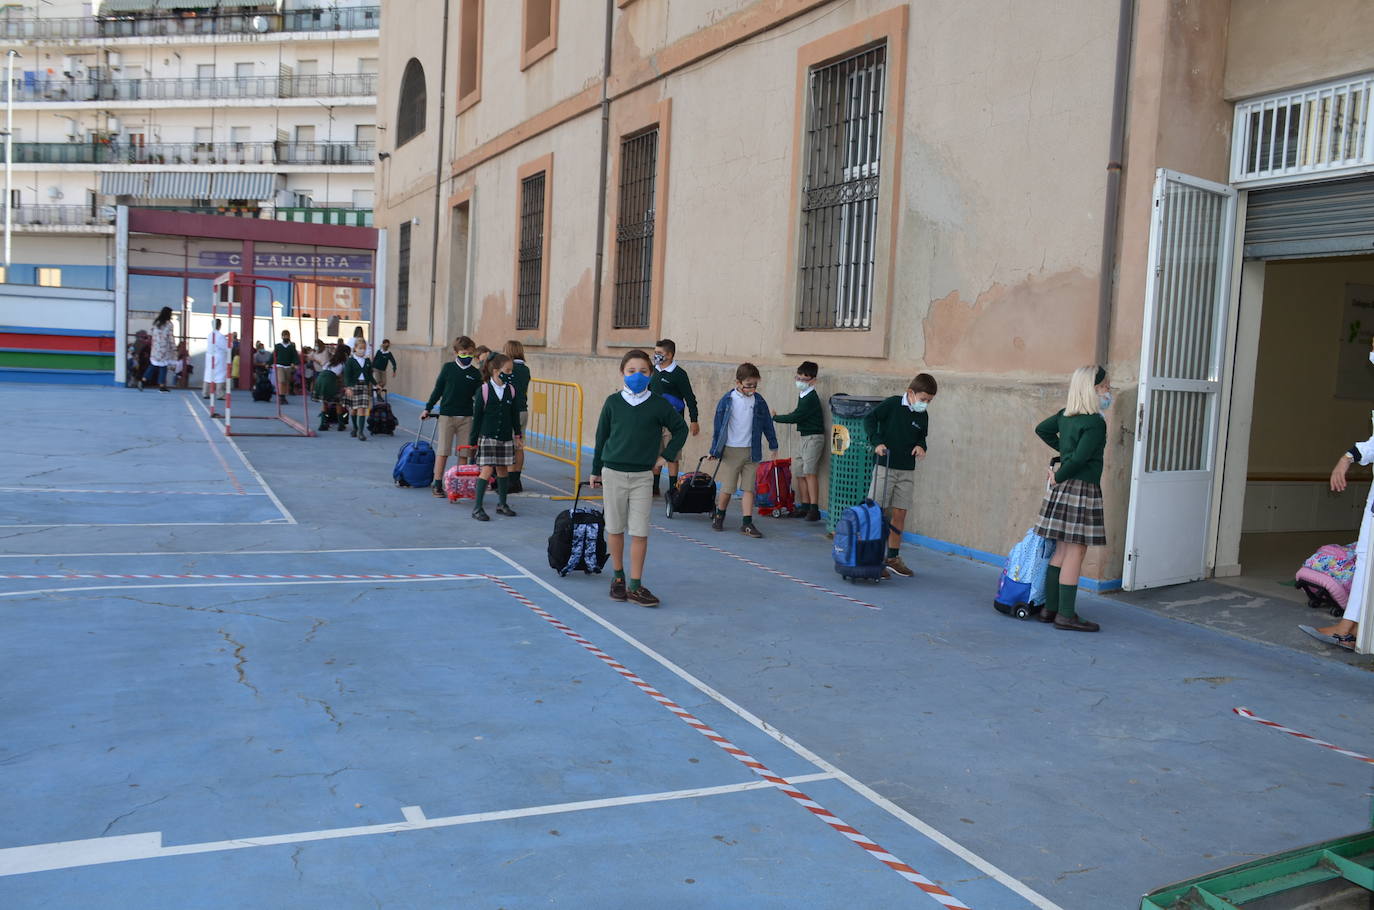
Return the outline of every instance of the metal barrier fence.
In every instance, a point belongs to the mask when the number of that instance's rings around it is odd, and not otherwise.
[[[583,478],[582,468],[583,394],[581,386],[577,383],[538,379],[532,379],[529,388],[529,417],[524,432],[526,450],[572,467],[571,492],[575,493]],[[556,500],[572,500],[573,495],[551,497]]]

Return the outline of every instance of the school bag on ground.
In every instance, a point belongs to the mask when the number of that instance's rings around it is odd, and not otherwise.
[[[454,464],[447,468],[444,474],[443,481],[445,494],[450,502],[456,502],[463,499],[476,499],[476,485],[479,478],[481,469],[475,464]],[[465,449],[471,450],[475,454],[477,446],[460,446],[458,450],[460,453]]]
[[[860,503],[845,509],[835,526],[833,540],[833,557],[835,571],[847,580],[870,579],[876,581],[884,578],[888,527],[881,506],[871,498],[866,498]],[[881,499],[886,500],[890,472],[884,474],[884,488]]]
[[[398,422],[387,400],[385,392],[378,391],[370,413],[366,421],[368,433],[375,434],[394,435]]]
[[[578,486],[573,506],[556,517],[553,532],[548,540],[548,559],[550,567],[562,577],[579,568],[587,574],[599,574],[609,559],[605,537],[605,521],[601,510],[589,505],[580,505],[580,494],[583,483]]]
[[[273,389],[270,381],[264,372],[255,383],[251,391],[251,396],[254,401],[263,402],[272,400],[273,396]]]
[[[1001,573],[994,605],[999,612],[1025,620],[1040,612],[1045,603],[1045,583],[1050,560],[1056,548],[1056,542],[1040,536],[1032,528],[1012,549]]]
[[[756,508],[759,514],[765,516],[782,516],[790,514],[795,511],[795,499],[792,488],[791,458],[760,462],[756,470]]]
[[[715,507],[716,491],[715,473],[709,474],[700,471],[706,457],[702,457],[698,462],[696,470],[679,475],[677,485],[665,495],[665,512],[668,519],[677,514],[698,514],[712,512]],[[716,462],[718,472],[720,461]]]
[[[399,450],[397,460],[393,470],[393,480],[398,487],[425,487],[432,483],[436,456],[432,441],[423,439],[418,433],[416,439],[403,445]],[[435,431],[437,435],[437,421]]]
[[[1356,562],[1356,544],[1324,546],[1306,560],[1296,574],[1296,587],[1308,597],[1309,607],[1326,609],[1335,617],[1343,614],[1349,598]]]

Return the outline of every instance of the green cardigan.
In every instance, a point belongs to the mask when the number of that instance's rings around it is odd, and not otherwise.
[[[473,402],[473,418],[469,444],[475,446],[482,437],[502,441],[511,441],[514,437],[518,419],[518,412],[515,406],[515,390],[512,384],[507,384],[499,399],[489,381],[477,389]]]
[[[354,357],[350,356],[345,363],[343,377],[345,386],[364,385],[374,385],[372,363],[370,359],[365,358],[361,366]]]
[[[1106,421],[1100,414],[1066,416],[1062,410],[1041,422],[1035,429],[1036,434],[1049,446],[1059,452],[1061,461],[1055,475],[1056,484],[1075,479],[1100,486],[1103,469],[1103,458],[1106,442]]]

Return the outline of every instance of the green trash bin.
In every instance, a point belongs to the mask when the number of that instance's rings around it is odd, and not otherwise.
[[[862,422],[885,398],[880,397],[834,394],[829,400],[832,418],[830,472],[828,491],[827,529],[832,533],[839,518],[845,509],[862,501],[868,495],[875,458]]]

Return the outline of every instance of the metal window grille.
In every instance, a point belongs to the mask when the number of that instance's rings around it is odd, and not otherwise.
[[[623,141],[621,147],[621,167],[617,227],[617,249],[613,320],[613,327],[617,329],[649,328],[651,316],[653,254],[656,210],[655,189],[659,131],[656,127],[649,131]]]
[[[401,224],[399,230],[397,263],[398,261],[396,325],[398,331],[408,330],[409,290],[410,280],[411,222],[407,221]]]
[[[805,171],[800,232],[798,299],[796,325],[800,329],[869,329],[871,324],[875,255],[877,239],[886,65],[885,44],[812,70],[809,77]]]
[[[1310,179],[1313,175],[1330,174],[1364,169],[1374,161],[1374,140],[1369,135],[1372,124],[1369,110],[1374,90],[1374,77],[1366,76],[1240,102],[1236,108],[1231,177],[1234,183],[1281,182]]]
[[[543,273],[546,174],[541,172],[524,179],[521,185],[521,208],[518,265],[519,280],[516,328],[522,330],[538,329],[540,323]]]

